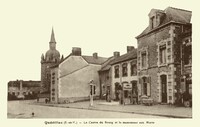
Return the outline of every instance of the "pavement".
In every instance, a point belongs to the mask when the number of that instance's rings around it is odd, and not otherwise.
[[[7,105],[8,106],[7,111],[7,118],[10,119],[37,119],[46,118],[44,119],[51,118],[69,118],[73,120],[75,118],[117,118],[117,119],[122,118],[129,118],[133,120],[135,119],[133,118],[148,118],[165,119],[168,117],[155,116],[147,115],[135,114],[127,113],[115,112],[96,110],[81,109],[71,108],[56,107],[45,105],[39,105],[31,104],[31,101],[23,100],[19,100],[21,101],[9,101]]]
[[[29,104],[45,106],[56,107],[66,108],[81,109],[93,110],[102,111],[117,112],[124,113],[139,114],[144,115],[159,116],[173,118],[192,118],[192,108],[184,107],[179,107],[172,105],[161,105],[159,104],[151,106],[139,105],[121,105],[117,102],[105,102],[105,100],[95,100],[93,106],[91,106],[89,105],[89,101],[80,102],[64,104],[52,104],[50,103],[46,104],[42,102],[33,102],[29,103]]]

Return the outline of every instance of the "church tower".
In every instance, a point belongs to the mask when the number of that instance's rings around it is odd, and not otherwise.
[[[51,36],[49,44],[49,50],[45,53],[45,57],[44,54],[42,54],[41,59],[41,88],[42,86],[41,92],[46,94],[50,94],[50,83],[51,79],[50,78],[51,76],[50,67],[54,65],[59,63],[60,61],[60,55],[59,51],[56,50],[56,42],[53,27],[52,29]]]

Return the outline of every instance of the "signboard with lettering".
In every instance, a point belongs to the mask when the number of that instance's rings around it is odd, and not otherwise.
[[[123,83],[123,89],[126,90],[132,90],[132,84],[128,83]]]

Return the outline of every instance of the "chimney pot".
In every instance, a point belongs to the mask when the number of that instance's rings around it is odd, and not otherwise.
[[[120,56],[120,52],[116,51],[113,53],[114,57],[115,58],[116,58]]]
[[[98,59],[98,53],[93,53],[93,57],[96,59]]]
[[[77,47],[73,47],[72,50],[72,55],[75,56],[81,56],[81,48]]]
[[[131,52],[134,48],[135,50],[134,46],[127,46],[127,53]]]

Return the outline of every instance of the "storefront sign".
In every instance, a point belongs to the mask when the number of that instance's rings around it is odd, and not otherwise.
[[[126,83],[123,84],[123,89],[126,90],[132,90],[132,84]]]

